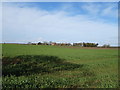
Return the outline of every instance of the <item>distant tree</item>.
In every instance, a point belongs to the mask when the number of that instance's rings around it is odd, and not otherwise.
[[[43,41],[43,45],[48,45],[48,42],[47,41]]]
[[[98,42],[97,44],[95,43],[84,43],[83,41],[83,47],[97,47],[98,46]]]
[[[38,45],[42,45],[42,43],[40,42],[38,42]]]
[[[49,41],[49,43],[54,43],[51,41]]]
[[[79,46],[83,46],[83,43],[78,43]]]
[[[71,46],[71,43],[67,43],[67,46]]]
[[[26,43],[29,44],[33,44],[30,42]]]
[[[83,42],[83,47],[86,47],[86,43]]]
[[[32,43],[32,45],[36,45],[36,43]]]
[[[94,46],[97,47],[99,44],[98,43]]]

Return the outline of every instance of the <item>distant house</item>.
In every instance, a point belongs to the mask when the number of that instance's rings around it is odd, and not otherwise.
[[[51,45],[56,45],[56,43],[51,43]]]

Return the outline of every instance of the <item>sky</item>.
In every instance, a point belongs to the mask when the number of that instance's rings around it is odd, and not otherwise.
[[[119,2],[119,0],[0,0],[3,2]]]
[[[78,42],[89,42],[98,43],[99,45],[108,44],[114,46],[118,45],[118,3],[116,2],[25,2],[4,2],[2,5],[2,42],[14,42],[21,43],[34,42],[45,41],[66,42],[71,42],[69,43]]]

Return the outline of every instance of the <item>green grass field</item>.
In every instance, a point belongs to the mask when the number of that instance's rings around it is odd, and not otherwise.
[[[69,47],[60,46],[30,45],[26,45],[8,44],[4,44],[2,45],[3,59],[2,58],[3,66],[3,76],[2,80],[3,84],[3,88],[54,88],[117,88],[118,86],[118,49],[112,48],[87,48],[77,47],[67,46]]]

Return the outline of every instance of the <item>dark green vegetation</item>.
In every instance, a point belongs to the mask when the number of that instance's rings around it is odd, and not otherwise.
[[[3,84],[3,88],[16,88],[14,87],[21,88],[71,88],[75,88],[79,87],[84,88],[114,88],[118,87],[118,50],[116,49],[110,48],[112,49],[106,48],[99,49],[95,48],[82,48],[67,46],[68,47],[56,46],[48,46],[42,45],[44,46],[38,45],[23,45],[7,44],[3,44],[2,51],[3,49],[3,60],[2,58],[3,64],[3,76],[2,80]]]

